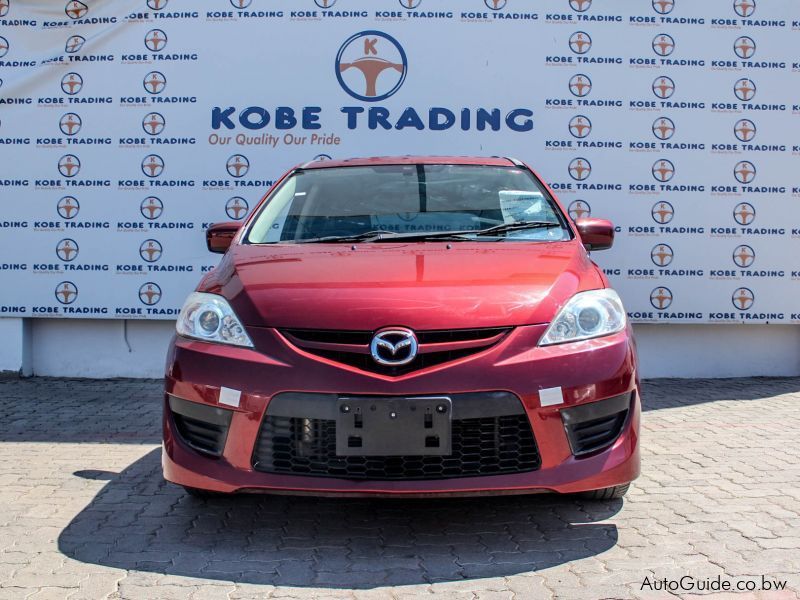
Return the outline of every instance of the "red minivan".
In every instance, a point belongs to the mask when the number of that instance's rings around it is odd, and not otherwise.
[[[197,496],[209,492],[263,492],[322,495],[405,496],[556,492],[582,492],[598,500],[621,497],[640,472],[639,437],[640,403],[635,343],[621,300],[587,252],[610,248],[615,233],[610,222],[598,219],[571,219],[547,185],[526,164],[511,158],[407,157],[313,161],[290,170],[273,187],[244,222],[214,224],[206,233],[208,250],[225,254],[218,266],[206,275],[184,304],[167,358],[163,431],[164,477]]]

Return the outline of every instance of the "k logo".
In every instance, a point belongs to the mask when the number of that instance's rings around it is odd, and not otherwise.
[[[145,36],[145,46],[150,50],[154,52],[159,52],[165,48],[167,43],[167,36],[161,29],[151,29]]]
[[[733,260],[737,267],[748,268],[755,262],[755,253],[752,247],[745,245],[738,245],[733,252]]]
[[[226,202],[225,211],[228,217],[233,220],[241,220],[246,216],[249,209],[249,205],[245,199],[240,197],[233,197]]]
[[[226,169],[232,177],[239,178],[247,174],[250,166],[249,160],[244,155],[238,154],[234,154],[226,161]]]
[[[65,12],[70,19],[76,20],[81,18],[87,14],[89,9],[86,4],[78,0],[72,0],[66,3]]]
[[[79,52],[82,48],[85,43],[85,38],[79,35],[73,35],[68,38],[65,45],[65,52],[72,54]]]
[[[750,225],[754,220],[756,216],[756,211],[753,205],[747,202],[743,202],[736,205],[733,212],[734,220],[740,225]]]
[[[652,0],[651,4],[654,10],[658,13],[664,15],[668,14],[672,12],[675,6],[675,0]]]
[[[160,286],[153,282],[147,282],[140,287],[138,293],[139,298],[142,303],[148,306],[152,306],[156,304],[160,301],[162,294]]]
[[[55,296],[58,301],[59,302],[64,305],[69,305],[76,301],[78,296],[78,289],[74,283],[67,281],[57,284],[55,291]]]
[[[670,289],[665,287],[657,287],[650,293],[650,301],[652,306],[658,310],[665,310],[673,303],[673,295]]]
[[[666,244],[658,244],[651,249],[651,259],[654,264],[660,267],[668,266],[673,260],[674,256],[672,248]]]
[[[572,34],[569,39],[569,48],[576,54],[586,54],[591,49],[592,43],[592,39],[586,32],[579,31]]]
[[[573,11],[578,12],[584,12],[588,11],[592,4],[592,0],[569,0],[569,5]]]
[[[83,78],[77,73],[71,72],[63,76],[61,80],[61,88],[67,95],[76,95],[81,91],[83,84]]]
[[[742,119],[737,121],[734,127],[734,132],[737,139],[743,142],[748,142],[753,140],[756,134],[757,130],[755,123],[748,119]]]
[[[163,212],[164,205],[160,199],[154,196],[151,196],[144,199],[140,205],[140,212],[145,219],[154,220],[159,218]]]
[[[161,73],[157,71],[152,71],[145,75],[143,82],[143,85],[145,89],[149,94],[156,95],[164,91],[167,83],[166,77]]]
[[[577,97],[586,97],[591,91],[592,87],[592,83],[589,77],[583,74],[575,74],[569,81],[569,89],[572,94]]]
[[[591,216],[591,207],[586,201],[582,200],[575,200],[570,204],[568,208],[568,212],[570,216],[573,220],[577,220],[583,218],[587,218]]]
[[[142,259],[150,263],[158,261],[162,255],[163,249],[160,243],[156,240],[152,239],[147,239],[140,246],[139,253]]]
[[[350,96],[365,102],[375,102],[384,100],[395,94],[404,83],[408,69],[408,61],[404,49],[396,39],[385,33],[369,29],[356,34],[347,39],[339,49],[335,63],[336,77],[341,86]]]
[[[584,158],[574,158],[569,164],[568,168],[569,174],[574,180],[581,181],[585,180],[590,176],[592,168],[590,162]]]
[[[675,173],[675,167],[671,161],[664,159],[658,159],[653,165],[651,170],[654,178],[658,181],[663,183],[671,180]]]
[[[754,56],[756,49],[756,45],[753,39],[746,36],[738,37],[734,44],[734,51],[737,56],[742,59],[748,59]]]
[[[652,88],[653,92],[659,99],[668,99],[674,94],[675,88],[675,83],[670,77],[660,76],[653,81]]]
[[[653,122],[652,127],[653,134],[660,140],[668,140],[675,134],[675,125],[673,121],[666,117],[660,117]]]
[[[654,204],[651,210],[651,215],[654,221],[660,224],[666,224],[672,221],[674,217],[674,208],[669,202],[663,201],[659,201]]]
[[[591,132],[592,128],[592,124],[588,117],[581,115],[577,115],[570,120],[569,125],[569,130],[572,136],[578,138],[586,138]]]
[[[59,259],[65,262],[70,262],[77,258],[79,250],[78,244],[73,239],[65,238],[58,242],[56,249],[56,253]]]
[[[734,0],[733,6],[736,14],[741,17],[748,17],[752,16],[755,12],[756,8],[756,0]]]
[[[739,161],[734,168],[734,174],[737,181],[743,184],[751,183],[755,179],[756,173],[756,168],[753,163],[746,161]]]
[[[756,85],[751,79],[743,78],[737,81],[734,86],[734,93],[737,98],[742,101],[748,101],[754,98],[756,91]]]
[[[657,55],[664,57],[668,56],[673,53],[675,46],[674,40],[670,35],[661,33],[663,34],[656,35],[652,42],[652,48]]]
[[[141,170],[147,177],[154,178],[159,176],[163,173],[165,166],[163,159],[159,155],[153,154],[149,154],[143,159],[141,165]]]
[[[57,204],[57,212],[64,220],[70,220],[76,217],[80,210],[80,205],[77,199],[71,196],[65,196],[60,199]]]
[[[160,113],[153,112],[146,114],[143,119],[142,124],[144,131],[150,135],[157,135],[161,133],[165,126],[165,119]]]
[[[69,178],[75,177],[79,173],[81,166],[80,161],[77,156],[70,154],[60,157],[58,164],[58,170],[64,177]]]
[[[740,310],[748,310],[753,306],[755,299],[754,293],[748,288],[740,287],[735,290],[732,295],[732,302],[735,307]]]
[[[80,116],[75,113],[66,113],[61,118],[59,122],[59,128],[64,135],[71,136],[75,135],[81,130],[82,122]]]

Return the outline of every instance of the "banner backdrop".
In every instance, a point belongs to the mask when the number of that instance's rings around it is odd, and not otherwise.
[[[800,322],[800,168],[800,57],[800,4],[792,0],[343,0],[0,0],[0,316],[122,318],[174,318],[186,295],[219,258],[206,252],[203,231],[211,222],[243,218],[285,168],[316,158],[398,154],[469,154],[514,156],[529,162],[549,181],[573,216],[610,217],[618,226],[616,247],[595,257],[622,295],[633,320],[661,322]]]

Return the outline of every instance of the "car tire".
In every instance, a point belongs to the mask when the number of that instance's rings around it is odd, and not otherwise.
[[[630,484],[625,484],[623,485],[584,492],[581,496],[590,500],[601,501],[623,498],[629,490]]]
[[[187,494],[192,497],[198,499],[205,499],[214,497],[220,495],[218,492],[215,492],[187,486],[182,486]]]

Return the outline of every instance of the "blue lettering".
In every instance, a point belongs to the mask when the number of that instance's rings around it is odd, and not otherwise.
[[[469,131],[471,126],[471,114],[470,109],[464,108],[461,112],[461,129],[464,131]]]
[[[218,107],[212,108],[212,129],[217,130],[223,125],[229,129],[234,129],[235,125],[230,119],[230,117],[236,109],[234,107],[230,107],[224,110]]]
[[[353,130],[357,128],[358,115],[364,112],[364,107],[342,107],[341,111],[347,115],[347,125],[348,129]]]
[[[484,131],[488,123],[493,131],[499,131],[501,126],[501,114],[499,109],[494,109],[490,111],[485,109],[479,108],[476,115],[476,126],[479,131]]]
[[[440,131],[448,129],[455,123],[455,114],[449,109],[435,107],[430,109],[429,118],[429,126],[431,131]],[[441,122],[440,117],[444,117],[444,122]]]
[[[278,107],[275,112],[275,126],[277,130],[293,129],[297,124],[297,120],[294,114],[294,110],[287,107]]]
[[[321,107],[305,107],[302,112],[302,128],[308,130],[316,130],[321,128],[321,124],[319,122],[319,114],[321,111]]]
[[[395,125],[396,129],[401,130],[407,127],[413,127],[418,130],[424,130],[425,126],[417,113],[413,108],[409,107],[403,113]]]
[[[249,107],[241,112],[239,116],[239,121],[245,128],[252,129],[260,129],[266,126],[270,120],[270,116],[266,109],[259,107]],[[253,115],[257,116],[259,120],[254,122],[250,119]]]
[[[388,109],[381,107],[371,107],[368,112],[368,127],[372,130],[377,129],[379,125],[384,129],[388,130],[392,129],[392,126],[388,119],[390,114]]]
[[[533,111],[526,109],[516,109],[511,111],[510,111],[506,117],[506,124],[512,131],[519,132],[525,132],[533,130],[533,119],[532,121]],[[526,117],[521,123],[517,121],[518,117]]]

